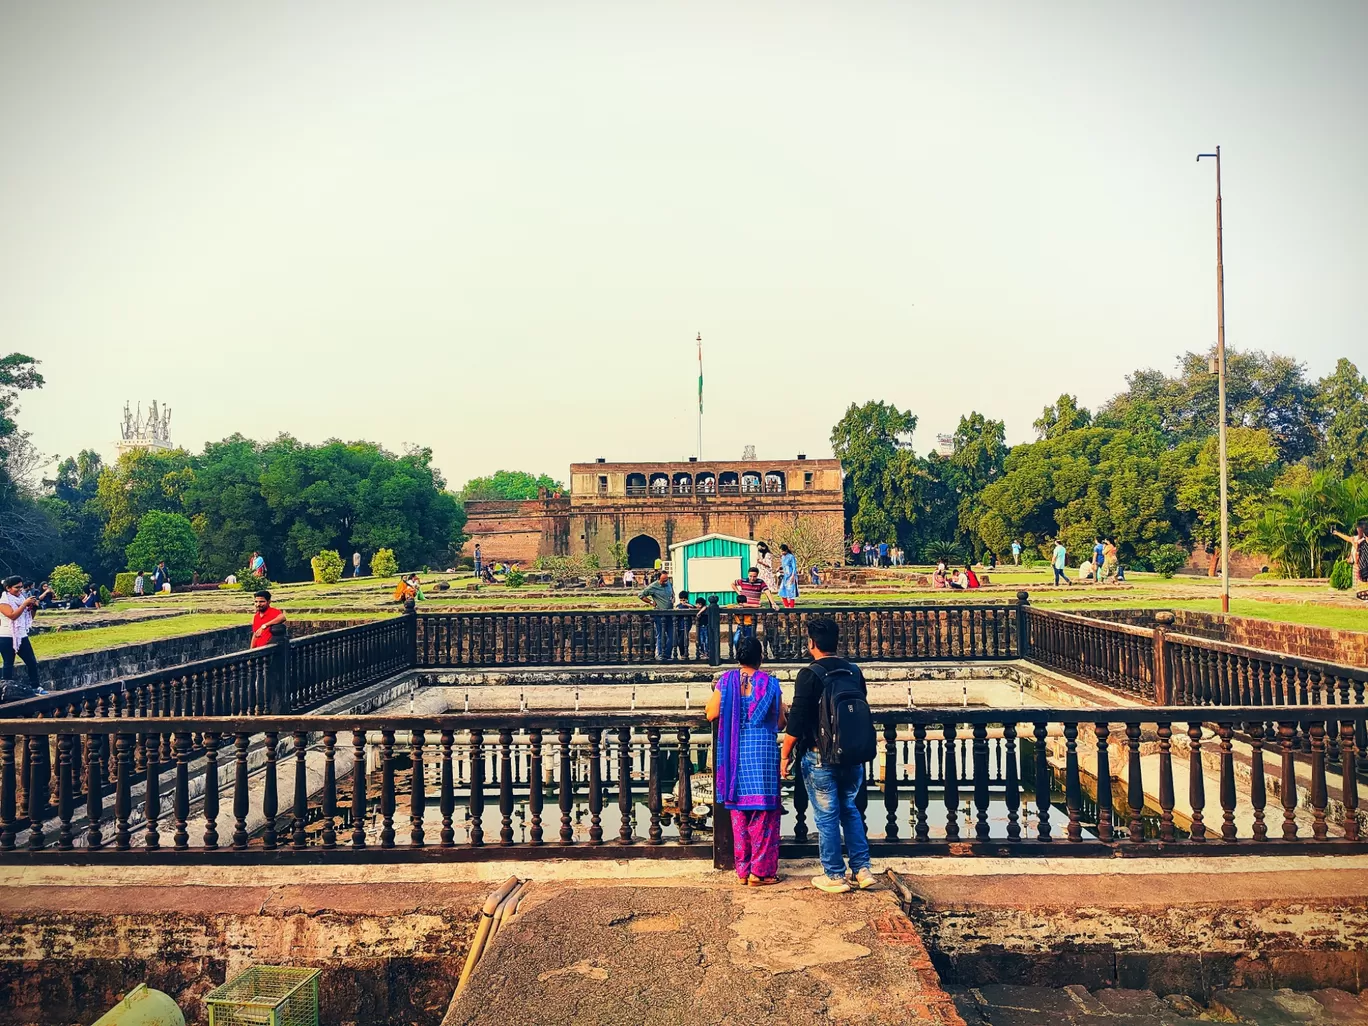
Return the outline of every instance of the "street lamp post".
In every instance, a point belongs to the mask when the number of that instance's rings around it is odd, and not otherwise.
[[[1217,356],[1219,422],[1218,427],[1219,448],[1221,536],[1220,541],[1222,612],[1229,613],[1229,561],[1226,384],[1223,283],[1222,212],[1220,168],[1220,146],[1214,154],[1199,154],[1196,159],[1214,158],[1216,163],[1216,242],[1217,264],[1217,315],[1218,319]]]

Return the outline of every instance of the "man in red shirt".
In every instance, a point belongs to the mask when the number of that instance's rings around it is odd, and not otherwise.
[[[734,581],[733,587],[738,596],[738,605],[759,607],[762,595],[767,591],[767,584],[759,578],[759,571],[757,567],[750,567],[747,578]],[[756,616],[737,614],[734,616],[733,649],[743,637],[754,637],[756,633]]]
[[[286,616],[284,612],[271,606],[271,593],[262,589],[254,594],[255,613],[252,623],[252,633],[251,648],[262,647],[272,643],[275,626],[285,624]]]

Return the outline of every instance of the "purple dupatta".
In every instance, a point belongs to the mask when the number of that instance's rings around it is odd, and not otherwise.
[[[752,693],[748,699],[742,695],[741,671],[733,668],[721,676],[716,686],[723,690],[718,726],[718,740],[716,758],[716,800],[730,808],[761,809],[778,808],[778,758],[776,740],[781,693],[778,681],[762,671],[757,671],[752,678]]]

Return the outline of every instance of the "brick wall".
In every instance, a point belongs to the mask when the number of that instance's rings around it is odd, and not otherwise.
[[[1340,630],[1251,618],[1185,610],[1174,610],[1176,632],[1192,636],[1355,667],[1368,667],[1368,632]],[[1083,615],[1152,629],[1156,609],[1135,610],[1089,610]]]

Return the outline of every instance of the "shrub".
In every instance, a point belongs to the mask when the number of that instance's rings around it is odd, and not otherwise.
[[[335,584],[339,582],[342,576],[344,565],[340,554],[334,550],[323,550],[310,560],[315,583]]]
[[[397,576],[399,569],[398,561],[391,548],[380,548],[373,555],[370,562],[370,568],[373,576],[384,578]]]
[[[1348,590],[1352,585],[1352,571],[1349,563],[1342,558],[1334,563],[1329,580],[1332,587],[1339,590]]]
[[[961,548],[952,542],[940,541],[934,541],[927,544],[923,551],[923,558],[929,563],[945,562],[947,565],[966,562]]]
[[[507,573],[504,583],[511,588],[519,588],[523,586],[525,582],[525,575],[521,570],[513,569]]]
[[[1154,548],[1150,554],[1149,561],[1155,572],[1164,578],[1171,578],[1175,572],[1188,562],[1188,553],[1176,545],[1162,545]]]
[[[55,567],[49,578],[49,583],[58,598],[67,599],[81,595],[85,586],[91,581],[89,576],[78,564],[70,563]]]
[[[113,597],[109,589],[102,584],[99,589],[99,600],[102,605],[108,606],[112,603]]]
[[[173,583],[190,583],[199,559],[198,539],[191,521],[182,515],[155,510],[144,514],[139,521],[136,535],[125,551],[128,569],[135,571],[142,569],[151,570],[161,561],[165,561]]]
[[[532,563],[532,568],[539,572],[547,573],[555,584],[563,585],[577,581],[582,581],[592,572],[600,568],[596,555],[577,555],[575,556],[540,556]]]
[[[115,576],[113,595],[117,597],[127,597],[134,595],[134,586],[137,572],[118,572]]]
[[[236,572],[237,583],[236,588],[251,593],[260,590],[267,590],[271,587],[271,583],[265,576],[259,577],[254,576],[249,568],[245,567]]]

